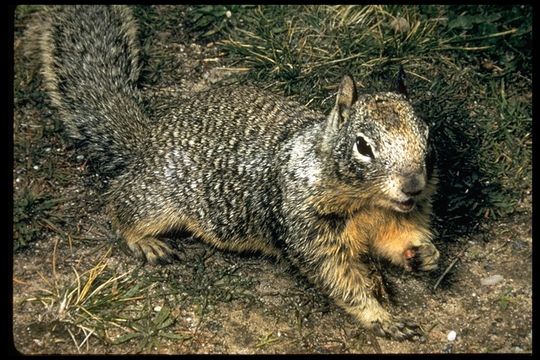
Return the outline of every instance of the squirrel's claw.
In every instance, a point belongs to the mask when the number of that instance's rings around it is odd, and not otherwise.
[[[147,237],[137,242],[129,245],[129,246],[132,251],[136,256],[153,265],[160,264],[168,264],[179,258],[178,253],[169,245],[163,241],[156,238]]]
[[[412,340],[412,341],[420,339],[424,335],[420,327],[412,322],[400,320],[401,321],[396,321],[372,322],[372,329],[377,336],[389,338],[396,340]]]

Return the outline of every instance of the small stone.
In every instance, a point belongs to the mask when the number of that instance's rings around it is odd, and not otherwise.
[[[449,332],[447,336],[448,341],[454,341],[456,339],[457,335],[457,333],[453,330]]]
[[[39,168],[39,166],[38,165],[34,165],[33,168],[34,170],[38,170]]]
[[[503,276],[499,275],[494,275],[490,276],[481,280],[481,284],[485,286],[492,286],[497,284],[504,280]]]
[[[153,310],[156,312],[160,312],[162,309],[162,307],[158,305],[156,306],[155,306]]]
[[[77,155],[76,159],[80,161],[80,160],[84,159],[84,155]]]

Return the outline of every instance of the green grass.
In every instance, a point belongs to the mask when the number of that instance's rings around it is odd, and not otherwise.
[[[348,73],[353,75],[362,91],[392,91],[399,64],[404,64],[411,100],[418,111],[432,127],[432,138],[438,153],[440,174],[440,188],[435,204],[436,214],[456,230],[465,230],[486,219],[496,219],[515,212],[519,201],[531,189],[532,125],[532,8],[528,6],[397,6],[241,6],[231,7],[217,6],[190,7],[186,18],[187,26],[203,41],[215,41],[223,52],[228,66],[242,70],[236,81],[254,83],[293,98],[309,106],[328,112],[334,103],[334,95],[341,77]]]
[[[30,298],[25,301],[38,301],[43,304],[45,311],[43,315],[46,321],[50,323],[55,323],[69,334],[79,352],[91,337],[115,344],[141,336],[144,341],[141,349],[161,335],[160,331],[171,325],[170,314],[160,313],[152,320],[153,328],[141,323],[150,318],[142,308],[139,300],[147,298],[148,287],[141,286],[138,277],[133,275],[134,269],[118,274],[108,266],[107,261],[111,253],[110,247],[91,265],[84,271],[78,270],[72,266],[72,276],[58,276],[53,263],[52,276],[42,278],[43,282],[39,291],[34,298]],[[138,317],[141,313],[145,314],[142,318]],[[119,334],[115,338],[113,334]]]
[[[63,221],[57,216],[56,207],[67,199],[54,198],[38,190],[37,186],[23,186],[22,190],[16,193],[14,197],[13,217],[14,225],[13,232],[14,252],[26,248],[31,243],[39,239],[48,230],[58,230],[58,224]]]
[[[173,332],[167,331],[175,322],[175,317],[172,316],[170,308],[164,306],[153,316],[152,309],[148,306],[147,311],[143,312],[139,318],[131,321],[129,326],[131,331],[113,341],[115,345],[123,343],[132,340],[138,341],[139,351],[149,352],[153,348],[159,346],[161,341],[165,339],[170,339],[178,341],[183,341],[189,339],[189,335],[178,334]]]

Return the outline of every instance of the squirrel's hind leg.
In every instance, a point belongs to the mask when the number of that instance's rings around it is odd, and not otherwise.
[[[140,222],[135,225],[124,227],[120,227],[120,234],[134,255],[153,264],[167,264],[172,262],[179,257],[176,250],[157,236],[171,230],[171,224],[157,219],[153,219],[145,222]]]

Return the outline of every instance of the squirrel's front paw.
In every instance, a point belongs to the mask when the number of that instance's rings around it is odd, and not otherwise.
[[[407,269],[415,271],[419,270],[422,271],[428,271],[436,269],[438,266],[439,252],[435,246],[431,242],[427,242],[421,244],[417,246],[412,246],[404,252],[404,255]]]
[[[419,326],[411,322],[402,320],[385,320],[383,321],[376,321],[372,322],[371,327],[375,334],[379,336],[384,337],[390,338],[396,340],[414,340],[419,339],[423,336],[423,332],[421,330]]]

